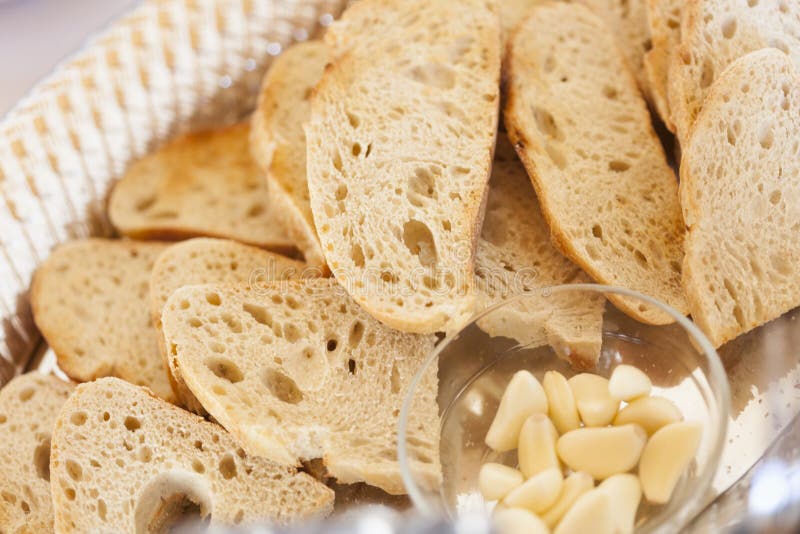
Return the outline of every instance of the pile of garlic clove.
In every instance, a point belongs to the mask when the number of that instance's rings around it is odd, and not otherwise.
[[[638,508],[643,496],[650,503],[663,504],[669,501],[678,482],[696,455],[702,436],[700,423],[684,421],[680,410],[668,399],[650,395],[652,383],[644,372],[630,365],[618,365],[609,379],[590,373],[579,374],[568,380],[556,371],[546,372],[541,383],[528,371],[517,371],[507,386],[485,440],[488,446],[499,453],[517,449],[518,464],[517,468],[495,463],[484,463],[478,475],[478,486],[486,501],[497,501],[493,515],[494,524],[501,534],[527,533],[582,534],[628,534],[633,532]]]

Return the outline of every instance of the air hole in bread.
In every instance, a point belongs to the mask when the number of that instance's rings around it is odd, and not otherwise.
[[[269,369],[265,374],[264,380],[265,384],[273,396],[286,403],[291,404],[297,404],[303,400],[303,394],[293,380],[281,371],[276,369]]]
[[[707,58],[704,62],[702,68],[701,74],[700,85],[704,89],[710,87],[714,80],[715,76],[714,68],[712,60]]]
[[[341,173],[343,168],[343,165],[341,156],[338,150],[336,150],[333,156],[332,163],[334,167],[337,171]]]
[[[774,190],[769,196],[769,200],[771,204],[776,205],[781,202],[782,194],[780,190]]]
[[[66,497],[69,501],[74,501],[76,497],[76,493],[74,489],[70,487],[65,487],[63,490]]]
[[[205,467],[203,463],[199,460],[195,458],[192,462],[192,467],[194,471],[201,474],[205,472]]]
[[[293,323],[288,323],[284,325],[283,331],[283,335],[286,340],[290,343],[295,343],[303,336],[299,329]]]
[[[209,358],[204,362],[207,368],[216,376],[231,383],[237,383],[243,380],[243,374],[237,365],[231,360],[224,358]]]
[[[604,96],[610,100],[614,100],[618,97],[618,93],[616,89],[610,86],[604,86],[603,91]]]
[[[350,348],[354,348],[359,345],[363,336],[364,330],[364,324],[360,321],[356,321],[351,327],[348,338],[348,344]]]
[[[351,249],[350,256],[353,261],[355,266],[360,267],[364,267],[365,263],[365,259],[362,247],[358,243],[354,243],[351,245]]]
[[[185,527],[189,524],[191,532],[203,532],[211,518],[210,496],[208,490],[200,477],[190,472],[167,472],[158,475],[139,493],[134,512],[134,531],[152,534],[164,534],[175,531],[176,526]]]
[[[411,69],[408,74],[412,79],[422,84],[441,89],[452,89],[455,85],[456,80],[454,71],[451,67],[435,62],[430,62],[423,65],[419,65]]]
[[[348,359],[348,372],[352,375],[354,375],[356,371],[356,367],[357,365],[355,360],[351,358],[352,359]]]
[[[398,394],[401,389],[401,384],[400,375],[395,362],[393,362],[390,375],[390,382],[391,392],[394,394]]]
[[[76,482],[79,482],[83,480],[83,476],[82,467],[78,463],[73,460],[66,460],[65,466],[67,473],[72,480]]]
[[[424,267],[436,266],[437,258],[437,254],[433,235],[427,225],[415,219],[411,219],[404,224],[403,229],[403,241],[410,252],[418,257],[420,264]]]
[[[251,316],[257,323],[268,326],[272,328],[273,323],[272,316],[265,307],[257,304],[247,303],[243,303],[243,310]],[[275,296],[273,296],[273,302],[275,302]],[[280,302],[282,302],[281,298]]]
[[[142,212],[146,211],[152,207],[156,201],[156,195],[151,195],[153,196],[146,197],[138,200],[135,204],[135,211]]]
[[[534,107],[533,110],[534,117],[538,128],[543,134],[551,138],[559,140],[563,140],[563,135],[556,123],[552,114],[548,111],[538,107]]]
[[[87,414],[84,412],[75,412],[70,416],[70,420],[72,424],[77,426],[81,426],[86,423],[87,418]]]
[[[609,164],[609,170],[616,172],[624,172],[630,169],[630,164],[624,161],[618,160],[612,160]]]
[[[336,350],[338,343],[336,339],[329,339],[327,342],[326,348],[328,352],[332,352]]]
[[[132,416],[127,416],[124,421],[124,425],[127,430],[133,432],[141,428],[141,424],[140,420],[136,417]]]
[[[424,167],[417,167],[414,172],[414,175],[408,179],[408,190],[407,195],[409,200],[413,205],[418,207],[422,206],[422,201],[420,197],[430,199],[436,198],[436,191],[435,187],[436,179],[435,175],[440,173]]]
[[[5,502],[6,502],[12,505],[16,503],[16,495],[4,490],[5,491],[0,492],[0,494]]]
[[[147,463],[151,461],[153,456],[152,449],[147,446],[141,446],[137,452],[137,459],[143,463]]]
[[[7,416],[4,414],[0,414],[0,424],[3,424],[7,422]]]
[[[634,256],[638,264],[644,268],[648,268],[648,261],[646,257],[641,251],[637,250],[634,251]]]
[[[25,388],[20,392],[19,397],[20,401],[22,402],[26,402],[32,398],[35,392],[34,388]]]
[[[104,500],[100,498],[97,502],[97,507],[98,517],[103,521],[105,521],[107,517],[107,506]]]
[[[357,142],[352,144],[351,152],[354,157],[358,157],[361,153],[362,148],[360,144],[360,143]]]
[[[50,436],[44,437],[34,451],[33,459],[33,463],[38,477],[43,480],[49,482],[50,478],[50,446],[51,448]]]
[[[598,239],[602,239],[603,235],[603,231],[601,226],[597,224],[592,227],[592,233],[594,237]]]
[[[206,295],[206,299],[208,303],[215,306],[219,306],[221,303],[221,299],[218,293],[212,292],[207,294]]]
[[[550,143],[545,144],[545,149],[548,155],[553,162],[559,169],[564,170],[567,166],[567,160],[564,154],[560,150]]]
[[[237,525],[241,523],[244,517],[244,511],[240,509],[241,510],[238,510],[235,516],[233,521],[234,525]]]
[[[762,148],[768,150],[772,148],[774,141],[774,134],[772,126],[769,124],[762,124],[759,130],[759,142]]]
[[[247,218],[254,218],[259,216],[263,214],[265,210],[265,206],[260,203],[256,203],[251,206],[248,210],[246,214]]]
[[[178,213],[173,210],[168,210],[164,209],[166,210],[161,210],[153,213],[149,216],[155,219],[174,219],[178,217]]]
[[[724,20],[721,27],[722,31],[722,34],[725,39],[731,39],[736,32],[737,26],[737,18],[730,16],[725,20]]]

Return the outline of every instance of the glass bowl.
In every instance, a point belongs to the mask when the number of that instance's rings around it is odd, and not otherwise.
[[[519,295],[486,309],[461,330],[441,342],[424,364],[409,386],[399,418],[398,455],[404,482],[415,507],[424,514],[460,519],[478,514],[485,517],[494,505],[485,501],[476,487],[479,467],[487,461],[516,466],[516,451],[497,453],[484,444],[484,439],[505,388],[514,373],[525,368],[541,380],[546,371],[557,370],[568,378],[586,370],[607,377],[620,364],[630,364],[643,370],[653,381],[653,394],[673,400],[686,420],[701,422],[704,431],[696,457],[676,487],[670,502],[662,506],[648,505],[643,498],[636,520],[637,532],[676,532],[711,500],[710,483],[718,465],[725,437],[730,407],[730,392],[724,369],[711,343],[691,321],[669,306],[635,291],[607,286],[575,284],[550,287]],[[408,438],[409,415],[414,413],[418,404],[431,399],[417,386],[435,371],[438,375],[438,404],[441,417],[440,442],[441,481],[434,481],[414,467],[426,458],[416,458],[414,438]],[[659,309],[676,321],[669,326],[653,326],[639,322],[618,311],[610,302],[624,302],[627,309]],[[600,351],[596,366],[591,355]]]

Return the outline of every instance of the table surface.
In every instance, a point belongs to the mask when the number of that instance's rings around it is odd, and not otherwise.
[[[106,26],[108,22],[139,2],[139,0],[0,0],[0,118],[40,80],[48,74],[59,62],[79,50],[90,35]]]

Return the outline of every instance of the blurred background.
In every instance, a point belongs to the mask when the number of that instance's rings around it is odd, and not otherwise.
[[[4,115],[36,82],[44,77],[62,60],[78,50],[89,35],[103,28],[108,22],[141,0],[0,0],[0,116]]]

